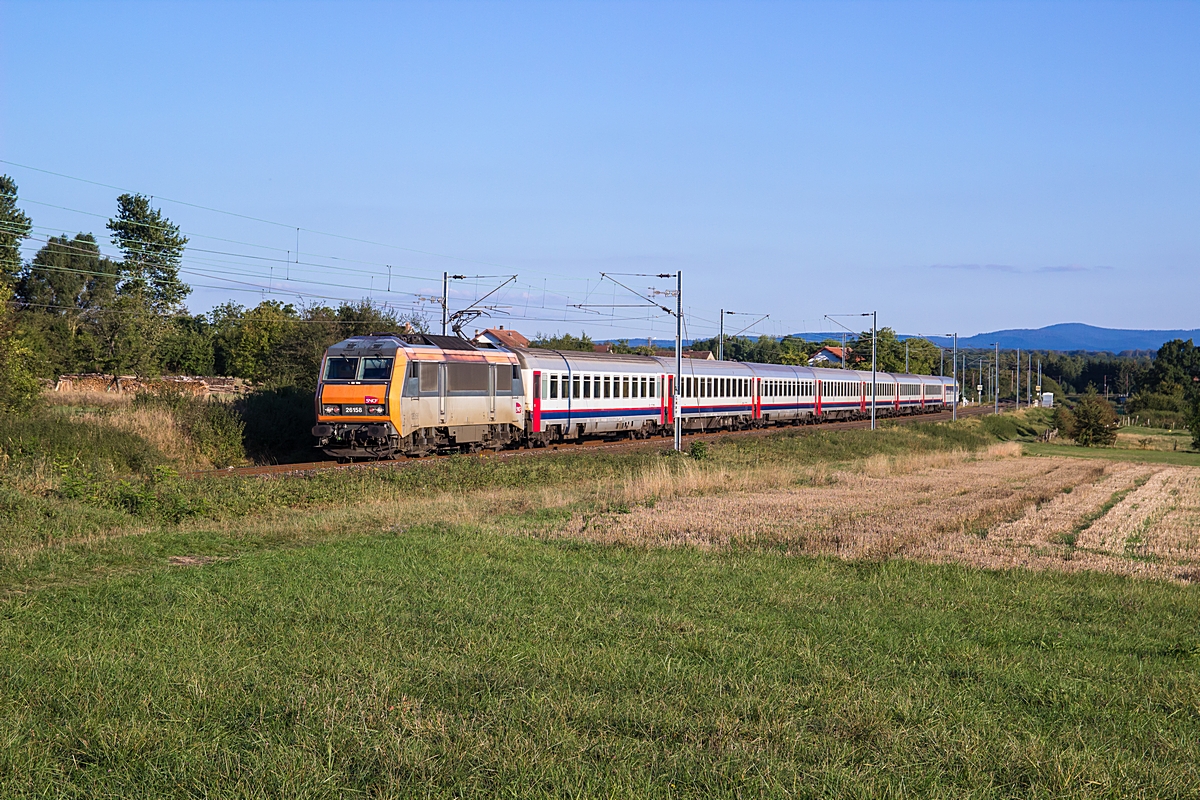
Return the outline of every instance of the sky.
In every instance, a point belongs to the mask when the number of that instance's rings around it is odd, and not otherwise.
[[[1073,321],[1118,328],[1197,328],[1200,284],[1200,3],[611,2],[497,3],[60,3],[0,2],[0,170],[18,181],[22,206],[38,227],[24,250],[30,257],[47,235],[92,231],[112,253],[104,227],[121,191],[142,192],[190,237],[184,272],[195,313],[225,302],[331,303],[362,298],[429,316],[439,328],[442,271],[470,276],[451,283],[450,310],[464,309],[514,274],[517,278],[483,301],[490,315],[467,327],[504,324],[527,334],[586,331],[595,338],[674,337],[675,320],[642,298],[674,307],[674,280],[643,276],[681,273],[687,337],[713,336],[724,308],[727,333],[772,334],[837,328],[823,316],[878,311],[879,324],[910,334],[973,333]],[[858,331],[862,317],[836,317]]]

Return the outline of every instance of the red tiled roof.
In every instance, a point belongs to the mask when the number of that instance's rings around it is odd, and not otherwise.
[[[517,331],[500,327],[496,328],[485,329],[484,334],[489,334],[500,342],[503,346],[510,347],[525,348],[529,347],[529,340]]]

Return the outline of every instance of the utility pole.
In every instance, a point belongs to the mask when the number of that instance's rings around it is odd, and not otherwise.
[[[871,430],[875,430],[876,426],[877,378],[876,379],[877,369],[876,357],[877,353],[877,311],[871,312],[872,320],[872,393],[871,416]]]
[[[905,339],[905,374],[910,374],[909,363],[909,344],[908,339]]]
[[[954,391],[952,413],[952,420],[957,421],[957,410],[959,389],[958,380],[957,334],[957,333],[953,333],[953,357]]]
[[[446,337],[448,322],[448,272],[443,272],[443,279],[442,309],[441,326],[441,335]]]
[[[723,362],[724,321],[724,317],[725,313],[724,309],[720,309],[719,320],[718,360]]]
[[[1027,391],[1027,408],[1031,408],[1032,398],[1032,355],[1031,352],[1027,354],[1027,379],[1026,383]]]
[[[673,390],[674,418],[674,450],[682,451],[681,403],[682,353],[682,271],[678,270],[676,275],[677,279],[677,288],[676,292],[677,302],[676,317],[677,323],[676,346],[676,373]]]
[[[995,381],[993,385],[994,407],[994,414],[998,415],[998,410],[999,402],[998,398],[1000,377],[999,374],[1000,365],[999,356],[999,341],[995,345]]]

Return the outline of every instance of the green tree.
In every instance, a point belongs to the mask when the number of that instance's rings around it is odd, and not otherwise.
[[[1175,387],[1188,388],[1200,377],[1200,347],[1195,346],[1190,339],[1185,341],[1176,339],[1165,343],[1159,349],[1144,381],[1147,387],[1154,393],[1171,394],[1177,393]]]
[[[1054,407],[1052,418],[1052,424],[1058,431],[1059,435],[1065,438],[1074,438],[1076,432],[1074,415],[1070,409],[1062,401]]]
[[[21,276],[17,290],[18,300],[32,308],[70,318],[77,325],[83,322],[82,312],[92,308],[102,308],[110,302],[115,292],[119,266],[101,254],[95,238],[90,234],[79,233],[71,240],[66,235],[51,237],[35,256]]]
[[[180,314],[171,318],[169,327],[160,345],[159,354],[162,370],[168,374],[202,376],[214,375],[215,369],[215,331],[205,315]]]
[[[634,346],[630,344],[628,339],[619,339],[610,343],[610,352],[617,354],[628,354],[650,356],[656,355],[656,348],[647,345]]]
[[[1082,446],[1108,446],[1114,443],[1116,439],[1117,418],[1115,410],[1111,404],[1095,392],[1090,392],[1079,401],[1074,411],[1074,439]]]
[[[0,281],[0,412],[22,412],[32,407],[41,389],[31,365],[34,354],[18,334],[17,330],[12,288],[7,281]]]
[[[31,221],[17,206],[18,186],[9,175],[0,175],[0,283],[13,284],[22,268],[19,246],[22,240],[29,237],[32,228]]]
[[[565,350],[594,352],[594,341],[585,333],[581,332],[580,337],[575,337],[568,333],[558,336],[553,336],[539,332],[531,342],[531,347],[558,350]]]
[[[892,328],[885,327],[877,331],[876,368],[882,372],[901,373],[905,372],[905,340],[900,339]],[[909,338],[907,342],[908,356],[908,373],[913,374],[936,375],[942,367],[942,350],[930,341],[919,338]],[[865,331],[850,343],[850,363],[857,369],[870,369],[872,353],[872,336],[870,331]],[[950,372],[952,368],[947,355],[945,366],[946,371]]]
[[[126,295],[140,297],[155,314],[164,315],[180,310],[183,300],[192,290],[178,278],[183,255],[188,239],[181,234],[178,226],[162,215],[160,210],[152,208],[148,198],[139,194],[122,194],[118,199],[118,215],[108,221],[107,228],[111,231],[113,244],[121,250],[123,256],[121,282],[118,291]]]

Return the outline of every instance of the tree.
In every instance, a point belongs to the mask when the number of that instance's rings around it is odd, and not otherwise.
[[[22,274],[17,289],[17,296],[23,304],[46,312],[79,319],[79,311],[92,307],[100,307],[110,301],[115,291],[119,266],[101,254],[96,240],[92,234],[79,233],[71,240],[66,235],[51,237],[39,251]]]
[[[594,341],[585,333],[581,332],[580,337],[575,337],[568,333],[560,336],[553,336],[539,332],[531,343],[531,347],[558,350],[566,350],[594,352]]]
[[[1145,380],[1146,385],[1153,393],[1174,394],[1175,387],[1189,388],[1196,378],[1200,378],[1200,347],[1195,346],[1190,339],[1185,341],[1177,339],[1164,343],[1158,351]]]
[[[118,215],[108,221],[107,228],[111,231],[113,244],[121,250],[123,255],[121,283],[117,290],[124,295],[141,297],[155,314],[164,315],[179,311],[183,300],[192,290],[178,278],[183,254],[188,239],[180,234],[179,227],[162,215],[160,210],[151,208],[148,197],[138,194],[122,194],[118,199]]]
[[[1075,427],[1075,416],[1062,400],[1054,408],[1052,419],[1052,423],[1057,430],[1059,434],[1065,438],[1074,438],[1076,430]]]
[[[0,175],[0,283],[13,284],[21,270],[20,242],[31,234],[31,220],[16,206],[18,186],[9,175]]]
[[[0,281],[0,412],[19,412],[29,409],[36,401],[40,388],[31,366],[32,353],[17,332],[12,290],[7,281]]]
[[[1090,392],[1080,400],[1074,411],[1074,439],[1082,446],[1108,446],[1114,443],[1116,439],[1117,418],[1115,410],[1111,404],[1095,392]]]
[[[905,373],[905,340],[900,339],[892,328],[885,327],[878,330],[876,342],[876,370],[884,372]],[[908,352],[908,372],[912,374],[936,375],[942,366],[941,349],[926,339],[909,338],[907,342]],[[857,369],[867,370],[871,369],[872,346],[872,336],[870,331],[865,331],[849,344],[850,352],[850,365]],[[952,368],[947,359],[945,367],[948,373]]]

